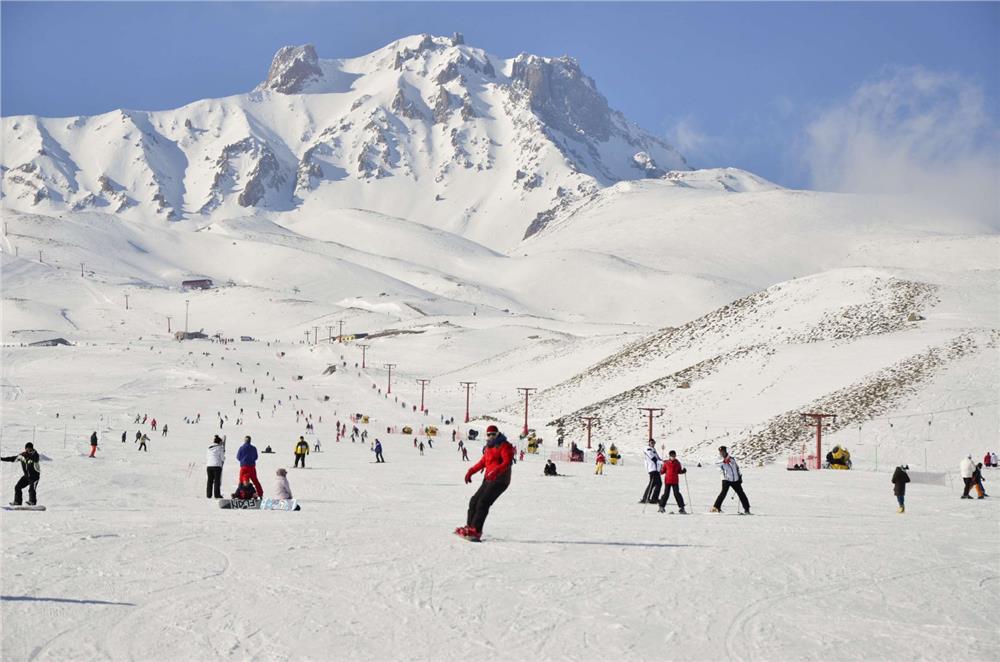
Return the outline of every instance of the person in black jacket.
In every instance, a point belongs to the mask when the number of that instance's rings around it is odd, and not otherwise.
[[[2,457],[0,461],[9,462],[20,461],[23,475],[16,484],[14,501],[9,505],[18,506],[22,505],[22,490],[27,486],[29,494],[27,505],[36,505],[37,501],[36,487],[40,478],[39,461],[39,454],[35,451],[31,442],[26,442],[24,452],[14,456]]]
[[[903,465],[897,466],[891,480],[894,486],[893,491],[898,503],[898,508],[897,512],[901,514],[905,512],[904,500],[905,500],[906,483],[911,482],[907,472],[909,466]]]

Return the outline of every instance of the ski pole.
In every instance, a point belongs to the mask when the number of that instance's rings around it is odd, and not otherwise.
[[[691,499],[690,495],[689,484],[687,479],[686,472],[684,474],[685,484],[686,490],[688,494],[688,504],[689,502],[691,508],[693,509],[694,508],[692,499]]]

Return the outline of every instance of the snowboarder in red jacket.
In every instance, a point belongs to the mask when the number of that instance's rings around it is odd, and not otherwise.
[[[465,476],[465,483],[471,483],[473,475],[484,470],[484,481],[470,500],[467,515],[467,525],[456,529],[455,533],[471,541],[479,541],[482,535],[483,527],[491,506],[509,486],[511,477],[511,466],[515,453],[515,449],[495,425],[490,425],[486,430],[487,442],[483,455],[479,461],[469,469]]]
[[[686,514],[684,500],[679,488],[679,476],[687,471],[676,458],[676,451],[670,450],[668,454],[668,460],[664,462],[660,472],[664,474],[664,492],[658,503],[659,507],[658,512],[665,512],[665,507],[672,489],[680,514]]]

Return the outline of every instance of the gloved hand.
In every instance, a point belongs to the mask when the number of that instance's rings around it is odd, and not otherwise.
[[[471,483],[472,481],[473,472],[470,470],[466,473],[465,478],[465,483]]]

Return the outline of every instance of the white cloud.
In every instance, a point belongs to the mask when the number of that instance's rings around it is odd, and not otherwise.
[[[899,195],[946,212],[979,218],[995,226],[1000,224],[1000,164],[998,131],[986,110],[982,88],[961,76],[937,73],[919,67],[889,70],[881,79],[862,84],[845,104],[827,110],[807,127],[804,155],[816,188],[835,191]]]
[[[720,145],[720,140],[700,130],[693,119],[688,116],[673,123],[666,131],[667,140],[687,159],[689,163],[714,161],[714,156]]]

